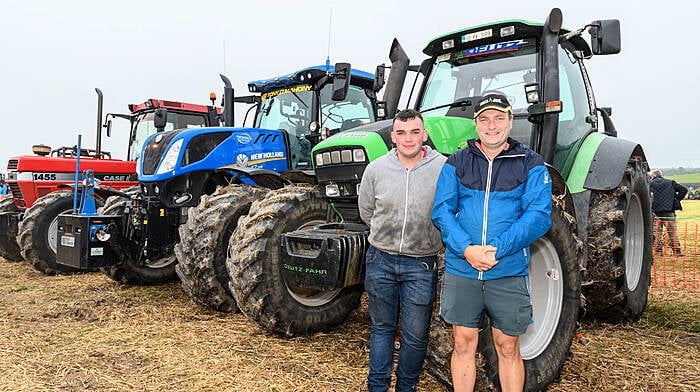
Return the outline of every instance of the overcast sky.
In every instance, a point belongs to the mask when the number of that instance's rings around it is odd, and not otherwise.
[[[542,23],[553,5],[562,8],[565,28],[578,28],[595,19],[620,19],[623,49],[620,55],[594,57],[587,64],[599,106],[611,106],[619,137],[642,143],[651,167],[700,167],[700,148],[697,109],[700,98],[700,51],[697,43],[698,5],[690,1],[644,1],[640,2],[590,1],[567,2],[535,1],[322,1],[102,1],[25,1],[3,0],[0,19],[1,77],[0,116],[3,120],[0,157],[3,172],[9,157],[31,153],[31,145],[41,143],[56,147],[75,144],[78,132],[83,134],[83,145],[95,148],[96,86],[105,94],[105,112],[128,113],[127,104],[155,98],[207,104],[210,90],[221,96],[223,86],[217,74],[224,72],[231,79],[238,93],[245,93],[248,81],[284,74],[306,66],[324,63],[328,50],[329,17],[332,11],[330,62],[348,61],[354,67],[372,72],[378,63],[387,62],[391,39],[397,37],[415,65],[425,57],[420,51],[432,38],[447,32],[502,19],[524,19]],[[119,159],[126,156],[128,127],[125,120],[115,126],[110,140],[103,137],[103,147]]]

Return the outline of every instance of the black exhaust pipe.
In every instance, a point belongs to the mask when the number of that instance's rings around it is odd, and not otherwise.
[[[223,106],[224,126],[230,127],[234,127],[234,90],[230,81],[224,74],[220,74],[220,76],[225,85],[224,89]]]
[[[103,102],[103,94],[99,88],[94,88],[98,96],[97,120],[96,149],[96,158],[101,159],[101,138],[102,124]],[[80,154],[80,152],[77,153]]]
[[[543,80],[542,85],[543,97],[542,102],[560,101],[559,71],[558,60],[558,39],[560,30],[562,23],[562,14],[560,8],[553,8],[546,20],[543,27],[542,58],[542,64]],[[551,164],[553,163],[555,153],[558,129],[559,117],[559,112],[547,113],[543,115],[542,126],[542,134],[540,144],[541,147],[539,152],[545,162]]]
[[[392,65],[386,86],[383,98],[386,103],[387,111],[387,119],[393,118],[396,114],[409,65],[410,60],[396,38],[392,41],[389,57]]]

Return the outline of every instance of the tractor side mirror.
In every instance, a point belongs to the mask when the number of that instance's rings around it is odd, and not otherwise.
[[[385,64],[381,64],[376,67],[375,73],[375,77],[372,89],[374,92],[378,92],[384,86],[385,82]]]
[[[387,115],[387,103],[384,101],[376,101],[375,104],[375,116],[378,122],[380,120],[385,120]]]
[[[162,132],[164,129],[167,122],[167,109],[161,108],[159,108],[155,110],[154,115],[154,125],[156,128],[158,132]]]
[[[106,133],[107,137],[111,137],[111,133],[112,121],[110,118],[109,121],[108,119],[105,125],[106,131]]]
[[[336,63],[333,81],[332,101],[341,101],[345,100],[349,87],[351,76],[351,67],[350,63]]]
[[[591,49],[594,55],[599,55],[616,54],[620,52],[621,48],[621,43],[620,24],[619,20],[613,19],[609,20],[600,20],[592,22],[589,31],[591,38]]]

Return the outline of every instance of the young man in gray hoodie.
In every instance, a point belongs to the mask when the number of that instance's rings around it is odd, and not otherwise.
[[[443,247],[440,232],[432,223],[431,216],[436,183],[446,158],[435,150],[423,145],[427,138],[421,113],[408,109],[400,112],[395,116],[391,136],[396,148],[367,165],[361,182],[358,202],[361,218],[370,227],[369,246],[366,258],[365,288],[369,295],[369,310],[372,322],[371,326],[368,385],[369,392],[388,391],[393,363],[393,344],[400,309],[402,345],[396,372],[396,391],[415,391],[426,353],[431,313],[436,296],[437,271],[437,254]]]

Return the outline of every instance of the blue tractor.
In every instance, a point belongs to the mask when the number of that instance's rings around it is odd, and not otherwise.
[[[57,263],[81,269],[99,268],[114,280],[126,284],[154,284],[173,280],[180,275],[186,292],[200,303],[209,300],[201,295],[202,288],[212,276],[226,275],[225,264],[229,237],[235,228],[239,216],[247,214],[251,203],[266,194],[267,190],[313,179],[311,148],[320,140],[342,130],[375,120],[376,92],[383,86],[383,76],[351,69],[347,62],[334,65],[326,65],[310,67],[278,77],[250,82],[247,87],[251,95],[236,97],[230,82],[224,75],[224,127],[181,129],[154,134],[145,141],[137,168],[139,185],[120,195],[109,198],[97,216],[62,214],[59,220]],[[233,128],[234,114],[233,103],[246,103],[252,105],[246,113],[245,123],[250,112],[254,109],[253,127]],[[164,126],[166,111],[162,109],[156,114],[156,126]],[[210,269],[198,267],[201,263],[213,265]]]

